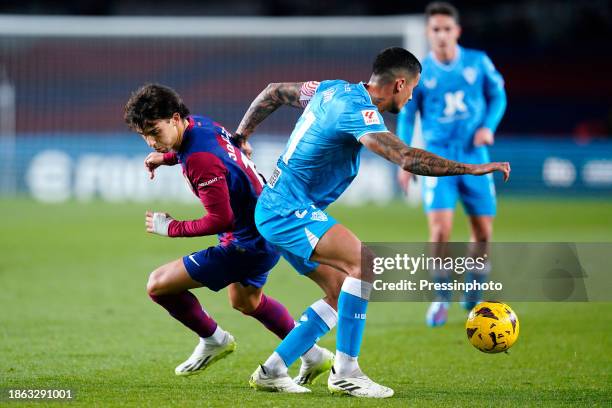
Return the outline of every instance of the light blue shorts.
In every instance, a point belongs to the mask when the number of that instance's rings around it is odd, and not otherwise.
[[[492,173],[484,176],[467,175],[440,177],[423,177],[422,195],[425,212],[448,209],[454,210],[458,199],[460,199],[467,214],[474,216],[494,216],[496,212],[496,200],[494,180]],[[490,161],[486,147],[466,148],[458,146],[444,146],[430,145],[425,149],[447,159],[473,164],[482,164]]]
[[[319,264],[309,260],[319,240],[337,221],[324,211],[312,205],[302,209],[298,209],[286,215],[282,215],[262,204],[259,200],[255,210],[255,223],[261,235],[269,242],[274,245],[290,264],[302,275],[307,274],[316,268]]]

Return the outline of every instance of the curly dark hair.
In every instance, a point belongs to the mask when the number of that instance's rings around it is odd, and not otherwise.
[[[176,112],[183,118],[187,117],[190,113],[178,93],[171,88],[158,84],[145,84],[133,93],[124,107],[124,120],[131,129],[143,134],[152,126],[155,121],[162,119],[170,119]]]

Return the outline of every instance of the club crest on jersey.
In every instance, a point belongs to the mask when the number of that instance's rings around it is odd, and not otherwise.
[[[316,210],[318,211],[314,211],[311,215],[311,220],[315,221],[319,221],[324,222],[328,221],[328,218],[326,214],[321,210]]]
[[[380,124],[380,120],[375,110],[362,110],[361,113],[363,117],[365,125],[367,125]]]
[[[432,78],[430,79],[426,79],[423,81],[423,85],[427,88],[429,89],[433,89],[437,86],[437,82],[436,78]]]
[[[475,83],[477,76],[477,70],[472,67],[467,67],[462,71],[463,76],[467,82],[471,85]]]

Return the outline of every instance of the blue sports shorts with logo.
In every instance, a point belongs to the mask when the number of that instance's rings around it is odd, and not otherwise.
[[[265,285],[269,272],[278,262],[280,255],[273,246],[261,239],[262,243],[257,249],[248,249],[232,243],[228,245],[217,245],[183,257],[183,262],[187,271],[192,279],[199,282],[213,291],[218,291],[235,282],[239,282],[244,286],[253,286],[259,289]]]
[[[276,246],[279,251],[285,258],[300,274],[305,275],[312,272],[319,264],[309,260],[319,240],[337,221],[327,213],[313,205],[298,209],[285,215],[263,205],[258,201],[255,212],[255,223],[261,235],[269,242]]]
[[[494,216],[496,212],[496,201],[494,180],[492,173],[482,176],[467,175],[438,177],[423,177],[422,190],[422,196],[424,207],[426,213],[438,210],[448,209],[455,210],[457,199],[460,199],[467,214],[473,216]],[[467,147],[462,146],[429,144],[425,149],[447,159],[473,164],[482,164],[490,161],[487,147]]]

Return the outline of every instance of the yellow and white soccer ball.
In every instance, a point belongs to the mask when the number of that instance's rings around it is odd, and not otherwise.
[[[503,303],[490,301],[478,303],[470,312],[466,324],[466,330],[468,339],[472,345],[481,351],[487,353],[497,353],[507,351],[517,340],[519,333],[519,321],[513,310],[507,305]]]

